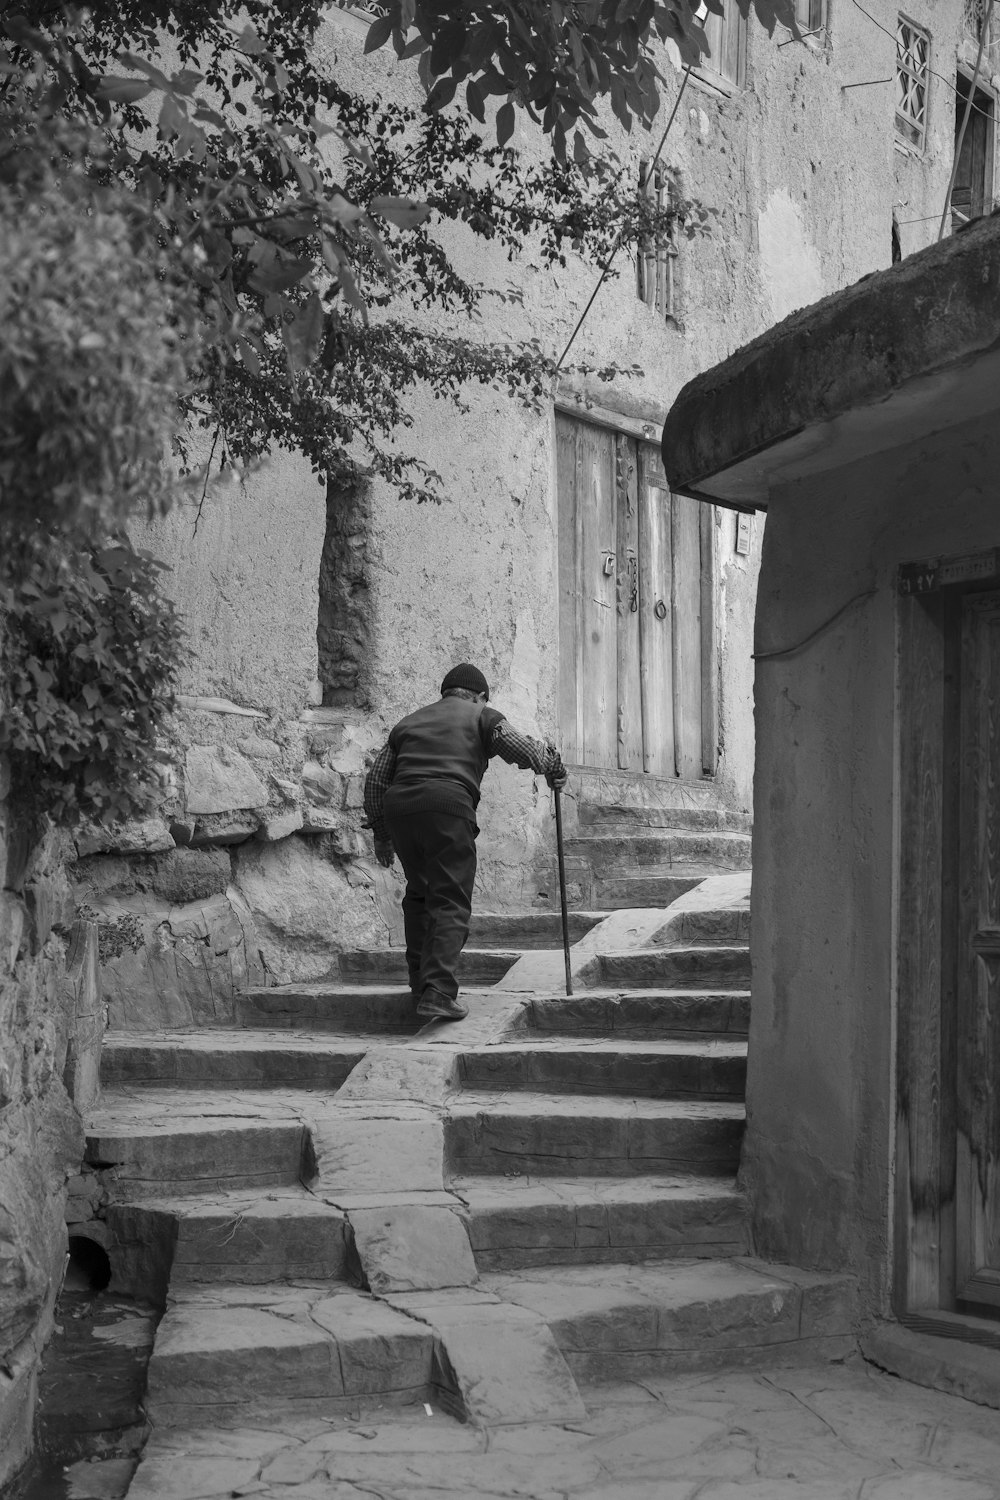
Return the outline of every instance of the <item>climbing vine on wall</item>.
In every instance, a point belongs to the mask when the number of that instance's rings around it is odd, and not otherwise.
[[[0,583],[0,674],[5,702],[0,720],[0,752],[8,762],[16,803],[25,812],[45,813],[70,827],[81,820],[109,822],[141,815],[162,792],[160,774],[166,768],[159,742],[183,645],[175,608],[159,589],[160,564],[122,539],[86,549],[55,533],[39,533],[21,551],[18,577]]]

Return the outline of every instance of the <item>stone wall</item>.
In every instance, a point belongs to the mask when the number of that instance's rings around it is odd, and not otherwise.
[[[0,765],[0,1010],[0,1489],[29,1453],[39,1359],[52,1328],[54,1302],[64,1274],[67,1251],[65,1209],[67,1180],[76,1172],[84,1150],[81,1116],[96,1096],[100,1043],[104,1022],[98,973],[96,924],[74,919],[74,905],[64,868],[64,847],[52,832],[38,839],[19,826]]]
[[[251,985],[318,978],[332,972],[343,949],[383,945],[398,928],[398,877],[375,864],[362,830],[367,729],[361,712],[308,706],[291,718],[274,709],[249,709],[228,700],[188,695],[182,699],[175,718],[176,776],[157,816],[106,832],[78,836],[70,872],[78,901],[106,926],[103,986],[113,1028],[232,1024],[235,993]]]

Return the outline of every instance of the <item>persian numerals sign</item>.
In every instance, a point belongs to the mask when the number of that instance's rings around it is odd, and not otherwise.
[[[934,593],[946,587],[979,581],[990,581],[1000,578],[1000,548],[994,548],[984,552],[954,557],[933,559],[900,565],[898,576],[898,592],[905,596]]]

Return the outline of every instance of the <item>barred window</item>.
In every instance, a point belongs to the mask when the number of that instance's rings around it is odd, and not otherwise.
[[[897,134],[908,143],[923,149],[926,137],[927,103],[929,71],[930,35],[900,15],[897,24],[896,71],[897,92],[895,122]]]
[[[654,240],[645,240],[639,244],[637,256],[637,293],[641,300],[654,309],[667,321],[676,322],[676,265],[678,253],[676,220],[672,220],[668,229]],[[650,173],[648,161],[640,162],[640,185],[658,209],[669,209],[676,205],[678,196],[676,184],[668,171],[657,164]]]

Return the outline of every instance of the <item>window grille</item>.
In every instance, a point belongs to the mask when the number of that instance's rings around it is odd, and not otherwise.
[[[929,73],[930,35],[899,15],[897,25],[896,70],[897,93],[895,121],[897,134],[909,143],[923,149],[926,137],[927,99]]]
[[[646,240],[640,243],[636,260],[638,297],[656,310],[665,321],[676,322],[676,264],[678,255],[676,219],[672,219],[668,229],[654,240]],[[670,209],[678,203],[676,185],[668,172],[656,165],[650,174],[648,161],[640,162],[640,185],[659,210]]]
[[[966,34],[978,43],[982,36],[988,5],[988,0],[965,0],[964,7],[964,26]]]
[[[386,15],[388,6],[380,0],[333,0],[334,6],[338,9],[356,14],[367,19],[373,19]]]

